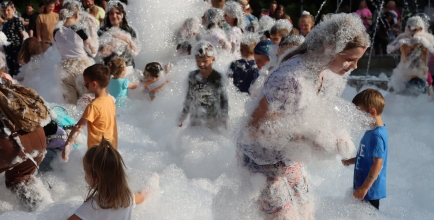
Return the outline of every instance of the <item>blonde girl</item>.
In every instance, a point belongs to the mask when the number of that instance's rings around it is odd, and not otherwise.
[[[305,11],[304,10],[299,20],[299,22],[300,34],[306,37],[306,36],[312,29],[314,25],[314,19],[313,14],[312,16],[309,12]]]

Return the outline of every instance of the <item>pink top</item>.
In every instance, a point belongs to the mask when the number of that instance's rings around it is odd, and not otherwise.
[[[367,17],[371,17],[372,19],[372,14],[370,10],[367,8],[365,8],[361,10],[360,9],[355,12],[361,17],[363,23],[366,28],[370,28],[368,27],[370,26],[367,21]]]
[[[428,74],[427,81],[429,86],[431,86],[433,83],[433,79],[429,70],[428,69],[428,73],[427,76]]]

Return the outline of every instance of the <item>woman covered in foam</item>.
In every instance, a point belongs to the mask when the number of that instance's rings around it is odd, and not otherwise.
[[[396,92],[402,93],[400,92],[415,94],[425,93],[427,88],[428,68],[429,53],[434,53],[434,36],[427,32],[427,26],[420,16],[415,16],[408,19],[405,29],[405,32],[399,35],[392,43],[387,46],[387,52],[391,53],[399,49],[401,53],[400,63],[398,65],[393,71],[391,78],[390,84]]]
[[[351,70],[357,67],[357,62],[362,56],[369,45],[369,38],[359,17],[355,14],[335,14],[324,17],[323,21],[313,29],[304,42],[297,48],[287,51],[278,67],[272,71],[265,81],[264,86],[258,100],[251,106],[253,110],[246,126],[241,133],[237,145],[237,157],[241,166],[247,169],[249,173],[259,173],[265,177],[266,183],[259,196],[258,201],[265,219],[313,219],[313,205],[310,197],[306,175],[303,166],[305,162],[312,163],[326,159],[334,159],[337,154],[348,159],[355,151],[355,147],[352,141],[352,135],[357,135],[371,119],[359,111],[350,103],[339,98],[346,84],[346,78],[341,76],[348,75]]]
[[[86,92],[82,75],[84,69],[93,64],[95,62],[88,55],[95,57],[98,49],[98,39],[96,30],[97,25],[94,17],[81,10],[81,2],[74,0],[68,0],[63,3],[63,8],[60,12],[61,21],[57,23],[54,32],[54,41],[61,57],[61,72],[60,77],[62,81],[63,91],[63,95],[66,103],[73,104],[77,104],[78,98]]]
[[[104,25],[100,29],[98,33],[100,37],[100,45],[99,54],[106,65],[112,58],[117,57],[124,59],[127,66],[127,75],[134,72],[135,65],[134,58],[140,51],[140,46],[135,29],[131,26],[129,24],[126,17],[126,5],[119,1],[113,0],[108,2],[108,6],[106,9],[106,16],[104,20]]]

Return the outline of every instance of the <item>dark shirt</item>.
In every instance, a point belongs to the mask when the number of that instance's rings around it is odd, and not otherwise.
[[[210,74],[207,78],[203,78],[199,70],[196,70],[189,73],[188,80],[188,89],[182,113],[182,115],[184,118],[190,113],[190,118],[197,119],[224,119],[228,118],[228,100],[225,87],[223,81],[221,74],[214,70]]]
[[[6,19],[4,23],[3,24],[2,31],[6,36],[8,41],[12,44],[9,45],[15,47],[21,46],[21,44],[23,40],[23,36],[21,35],[21,31],[24,31],[24,26],[21,18],[15,17],[7,21]]]
[[[228,77],[233,78],[233,82],[235,86],[240,90],[238,91],[249,93],[249,89],[251,85],[255,82],[259,75],[259,70],[255,62],[255,60],[251,60],[241,59],[232,62],[229,68],[228,75]]]
[[[104,64],[107,65],[110,61],[112,58],[116,57],[123,58],[125,61],[127,66],[131,66],[135,67],[134,57],[133,56],[130,51],[126,50],[127,51],[124,51],[119,55],[113,52],[112,54],[104,58],[103,59]],[[133,28],[129,27],[125,28],[122,28],[123,31],[125,31],[131,35],[131,37],[133,40],[137,38],[136,32],[135,32]],[[102,36],[105,33],[110,30],[110,27],[104,26],[100,28],[100,29],[98,32],[98,36]]]

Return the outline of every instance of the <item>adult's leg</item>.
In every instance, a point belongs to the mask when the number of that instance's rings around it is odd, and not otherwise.
[[[12,76],[14,76],[18,74],[21,66],[18,61],[18,55],[20,50],[20,46],[9,46],[5,48],[6,60],[7,65],[9,69],[9,74]]]

